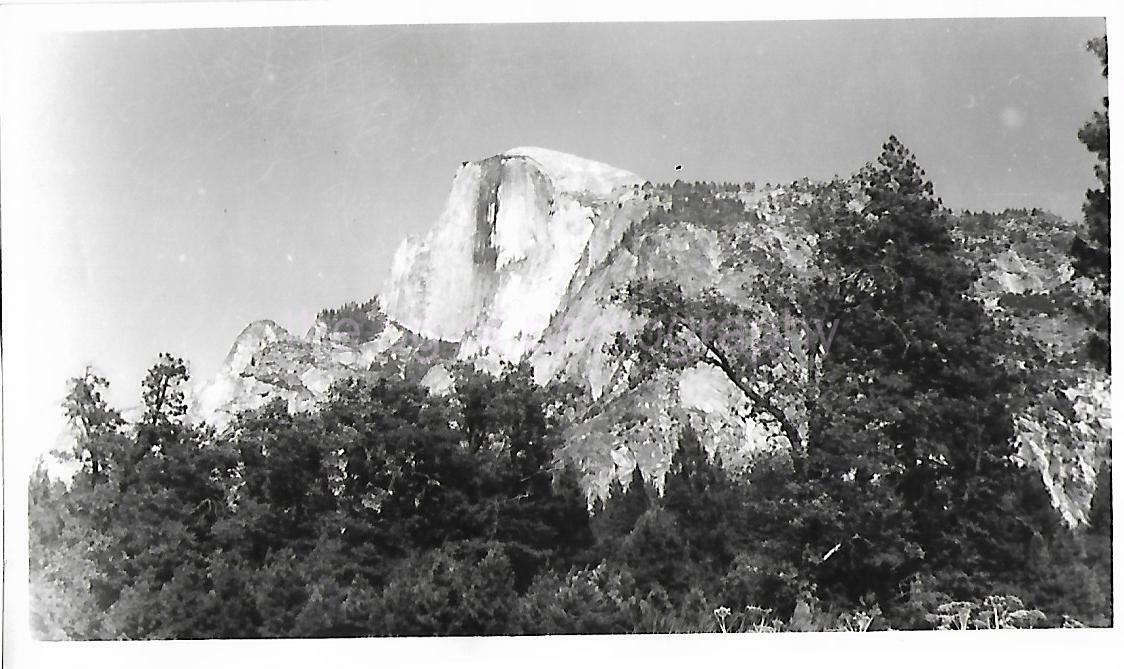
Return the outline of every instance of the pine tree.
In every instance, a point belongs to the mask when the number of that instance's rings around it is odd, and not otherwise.
[[[144,406],[144,414],[142,422],[149,432],[148,437],[155,445],[162,431],[175,424],[181,423],[186,414],[185,386],[190,377],[184,360],[167,353],[161,353],[155,365],[149,369],[142,383],[142,394]]]
[[[1110,213],[1110,182],[1108,96],[1104,96],[1102,104],[1104,109],[1094,113],[1093,118],[1080,129],[1078,137],[1088,150],[1097,156],[1096,175],[1101,184],[1100,188],[1087,190],[1084,208],[1085,224],[1084,235],[1075,236],[1071,250],[1076,275],[1091,279],[1097,296],[1093,304],[1080,306],[1082,311],[1094,329],[1088,344],[1089,354],[1094,361],[1111,373],[1110,328],[1111,248]],[[1107,37],[1090,40],[1088,46],[1098,57],[1102,66],[1102,76],[1108,77]]]
[[[628,488],[624,492],[621,502],[621,518],[623,533],[630,531],[637,521],[647,510],[651,505],[647,483],[638,464],[633,467]]]
[[[556,453],[561,447],[561,414],[572,388],[554,385],[544,387],[535,383],[530,365],[524,364],[506,366],[498,377],[492,377],[467,367],[458,370],[457,391],[454,401],[460,412],[458,418],[470,449],[484,465],[487,472],[485,505],[490,509],[491,529],[487,534],[488,538],[504,543],[516,576],[516,588],[522,592],[529,586],[536,572],[547,565],[566,567],[593,544],[593,534],[577,473],[557,462]]]
[[[99,538],[75,498],[81,501],[94,499],[111,486],[74,485],[69,490],[61,481],[53,480],[41,461],[28,482],[28,521],[29,611],[32,635],[42,640],[96,639],[105,637],[103,614],[106,602],[100,565],[96,555],[90,549]]]
[[[724,574],[743,541],[742,530],[747,524],[743,517],[744,505],[740,496],[740,486],[730,478],[718,457],[710,458],[703,447],[696,431],[687,425],[683,430],[666,479],[661,506],[675,516],[689,548],[692,562],[712,574]]]
[[[683,533],[683,526],[674,513],[658,506],[648,510],[637,522],[635,527],[622,544],[621,559],[636,579],[637,585],[644,591],[662,590],[676,597],[685,595],[697,573],[687,541]]]
[[[644,479],[640,468],[638,464],[633,468],[628,489],[624,488],[618,478],[614,476],[611,480],[606,498],[600,504],[594,515],[595,532],[605,551],[611,553],[613,548],[631,532],[637,521],[648,509],[651,503],[647,484]]]
[[[109,470],[122,448],[123,437],[118,430],[125,424],[120,412],[110,407],[103,396],[103,391],[108,389],[109,382],[87,366],[82,376],[70,379],[68,392],[63,404],[64,413],[74,432],[75,442],[73,455],[82,466],[81,477],[90,485],[96,485],[108,479]]]
[[[379,635],[404,636],[490,635],[510,633],[516,612],[516,594],[511,564],[502,546],[492,543],[450,543],[404,563],[402,571],[383,592],[374,604],[370,623]]]
[[[810,437],[810,470],[836,492],[847,488],[858,499],[840,505],[838,562],[859,560],[869,575],[848,586],[889,583],[921,568],[971,576],[979,582],[998,573],[1016,570],[1029,540],[1013,497],[1024,475],[1012,460],[1012,427],[1005,403],[1016,385],[1000,363],[1004,341],[981,306],[966,295],[976,275],[956,257],[944,212],[913,155],[894,137],[889,138],[878,161],[860,175],[867,203],[852,225],[825,239],[824,246],[856,281],[838,314],[841,321],[825,365],[824,394]]]

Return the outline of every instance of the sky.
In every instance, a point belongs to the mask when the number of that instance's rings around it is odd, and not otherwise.
[[[1107,91],[1098,63],[1084,43],[1105,30],[1102,19],[1000,19],[990,20],[295,27],[67,33],[37,36],[6,47],[3,107],[3,295],[5,420],[54,445],[63,426],[59,408],[67,379],[91,364],[111,381],[110,401],[120,408],[137,405],[144,371],[162,350],[186,357],[196,378],[214,374],[241,328],[253,320],[271,318],[295,333],[304,333],[319,309],[374,296],[383,284],[395,248],[409,234],[423,234],[440,213],[457,166],[517,146],[542,146],[610,163],[658,182],[679,179],[774,183],[849,174],[877,156],[881,143],[893,133],[914,151],[946,205],[955,209],[1043,208],[1077,221],[1086,188],[1094,185],[1093,158],[1075,137]]]

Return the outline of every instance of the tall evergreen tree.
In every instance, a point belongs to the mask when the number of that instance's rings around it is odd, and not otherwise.
[[[623,487],[619,479],[614,476],[611,480],[607,496],[596,508],[593,520],[599,541],[607,545],[612,544],[630,533],[637,521],[648,509],[651,505],[647,484],[640,469],[637,464],[633,469],[628,488]]]
[[[724,573],[736,554],[743,540],[742,531],[746,524],[743,516],[744,506],[739,496],[740,486],[729,476],[717,455],[713,458],[708,456],[695,430],[688,426],[683,429],[666,478],[661,506],[675,516],[689,549],[693,565],[716,574]]]
[[[161,353],[155,365],[149,369],[142,383],[142,394],[144,409],[142,424],[147,434],[146,438],[156,445],[159,438],[172,426],[183,422],[187,409],[185,393],[185,386],[190,377],[184,360],[167,353]]]
[[[110,407],[103,396],[103,391],[109,388],[109,382],[87,366],[82,376],[70,379],[67,396],[63,403],[64,413],[73,431],[74,441],[73,455],[81,465],[80,479],[92,486],[107,480],[110,468],[122,449],[124,439],[119,429],[125,424],[120,412]]]
[[[1017,384],[1000,363],[1004,342],[981,305],[967,297],[975,273],[957,258],[945,216],[914,156],[894,137],[889,138],[878,161],[861,174],[866,204],[851,226],[827,237],[824,248],[857,280],[839,315],[841,320],[825,366],[824,396],[809,438],[811,470],[837,490],[842,479],[863,502],[841,506],[842,520],[859,524],[842,532],[839,550],[840,563],[863,548],[865,565],[883,573],[876,580],[883,583],[921,568],[957,575],[994,574],[1018,569],[1029,538],[1014,499],[1023,473],[1012,459],[1012,426],[1005,403]]]
[[[1083,233],[1074,238],[1071,251],[1076,275],[1091,279],[1098,298],[1093,304],[1080,306],[1094,329],[1088,344],[1090,357],[1105,369],[1111,372],[1110,329],[1111,247],[1110,216],[1110,182],[1108,96],[1102,99],[1103,109],[1095,112],[1092,118],[1079,131],[1078,138],[1097,158],[1095,172],[1101,187],[1087,190],[1084,208],[1085,226]],[[1089,42],[1088,47],[1100,59],[1103,77],[1108,78],[1108,52],[1107,37],[1102,36]]]
[[[459,409],[458,422],[465,434],[469,448],[484,462],[489,475],[487,505],[490,510],[491,528],[489,538],[505,543],[520,592],[529,586],[536,571],[548,565],[559,566],[576,559],[593,545],[593,535],[585,502],[576,471],[559,463],[556,454],[562,446],[561,418],[573,388],[559,385],[541,386],[535,383],[530,365],[508,365],[497,378],[466,367],[458,370],[454,402]]]
[[[621,520],[626,532],[632,529],[636,522],[647,510],[651,505],[648,486],[638,463],[633,468],[628,488],[624,492],[621,501]]]

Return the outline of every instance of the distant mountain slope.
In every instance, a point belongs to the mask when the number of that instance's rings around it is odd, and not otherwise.
[[[376,300],[339,311],[325,311],[306,335],[297,338],[269,321],[251,324],[238,338],[218,375],[194,387],[193,416],[222,427],[238,412],[281,396],[292,410],[313,409],[333,381],[406,358],[431,368],[424,380],[437,393],[451,382],[444,363],[459,358],[493,371],[501,362],[530,361],[538,381],[568,380],[583,389],[583,406],[570,428],[562,455],[580,466],[589,492],[603,493],[613,477],[626,478],[635,464],[659,481],[666,472],[682,425],[694,425],[709,450],[720,452],[728,466],[739,469],[757,449],[788,446],[787,438],[748,417],[747,400],[733,383],[710,366],[658,370],[636,379],[629,352],[612,349],[618,335],[634,332],[642,321],[613,298],[634,279],[672,280],[688,293],[711,289],[754,308],[764,326],[775,326],[778,318],[754,289],[766,280],[799,289],[819,273],[816,237],[807,224],[810,208],[828,193],[857,201],[858,193],[847,180],[825,184],[802,182],[781,188],[707,184],[651,185],[635,175],[604,164],[545,149],[519,148],[460,167],[442,215],[424,238],[405,240],[396,252],[386,291]],[[1067,523],[1084,520],[1110,424],[1108,378],[1088,365],[1079,345],[1086,328],[1067,306],[1090,289],[1073,277],[1066,251],[1073,234],[1070,224],[1044,212],[962,214],[953,218],[964,261],[981,269],[974,291],[995,319],[1013,323],[1010,364],[1034,368],[1041,388],[1015,418],[1021,457],[1042,471],[1045,483]]]

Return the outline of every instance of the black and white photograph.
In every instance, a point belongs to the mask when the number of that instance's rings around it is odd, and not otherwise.
[[[737,641],[742,665],[768,632],[790,639],[1060,640],[1075,658],[1114,628],[1109,101],[1110,20],[1102,14],[694,20],[414,20],[294,21],[192,25],[104,23],[91,3],[92,26],[71,25],[61,4],[37,26],[5,25],[2,113],[3,386],[5,638],[20,637],[20,656],[164,641],[359,639],[376,653],[384,638],[595,637]]]

